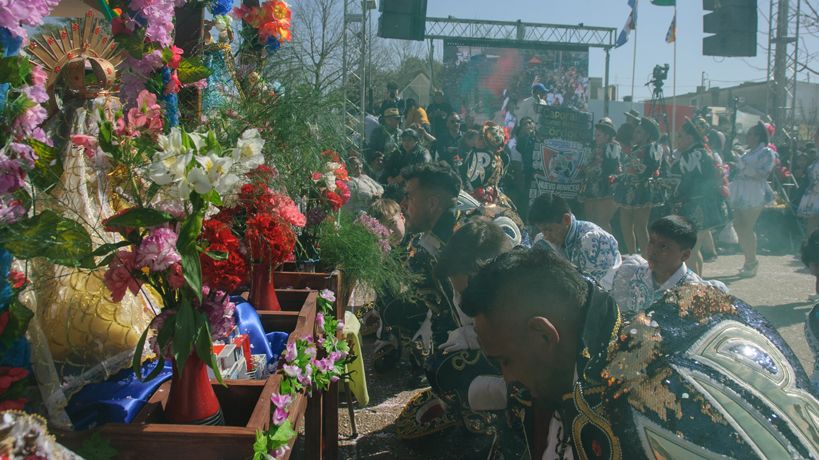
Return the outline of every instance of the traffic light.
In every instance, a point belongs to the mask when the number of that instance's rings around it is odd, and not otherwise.
[[[384,38],[390,38],[422,41],[425,37],[425,28],[427,5],[427,0],[381,0],[379,3],[379,10],[381,14],[378,21],[378,36]]]
[[[712,56],[739,57],[751,57],[757,55],[757,0],[703,0],[703,9],[709,12],[703,16],[703,31],[708,34],[714,34],[703,38],[703,55]]]

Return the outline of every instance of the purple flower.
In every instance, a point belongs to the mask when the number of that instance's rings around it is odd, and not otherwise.
[[[304,351],[306,356],[307,356],[312,359],[313,358],[315,358],[317,351],[315,347],[316,346],[308,346]]]
[[[316,318],[316,325],[319,329],[323,331],[325,327],[325,319],[323,314],[321,313],[317,313]]]
[[[21,162],[28,170],[34,167],[37,156],[31,147],[25,144],[17,143],[13,142],[9,144],[9,148],[16,156],[17,160]]]
[[[161,227],[152,229],[147,237],[142,240],[137,252],[137,265],[140,267],[147,267],[152,271],[156,272],[166,270],[173,264],[181,261],[181,257],[176,249],[177,235],[173,230]]]
[[[273,413],[272,420],[273,424],[278,426],[284,423],[288,417],[288,413],[286,409],[277,407]]]
[[[342,352],[338,351],[334,351],[329,354],[328,359],[334,363],[338,362],[346,358],[347,357],[347,353]]]
[[[339,377],[337,375],[333,375],[330,377],[330,381],[333,383],[337,382],[339,381]]]
[[[337,325],[336,327],[336,331],[338,332],[342,332],[344,328],[344,322],[340,320]]]
[[[312,377],[313,369],[311,365],[307,364],[302,374],[297,377],[298,382],[302,384],[303,386],[307,387],[312,384]]]
[[[289,446],[285,444],[274,450],[272,454],[273,458],[276,459],[282,458],[285,455],[289,448]]]
[[[25,174],[19,162],[10,159],[4,155],[0,154],[0,194],[5,194],[12,193],[20,188],[24,185]]]
[[[297,348],[295,342],[292,342],[287,345],[284,357],[285,361],[289,363],[294,361],[297,357]]]
[[[49,98],[44,87],[36,85],[31,86],[26,86],[22,87],[22,91],[27,97],[33,101],[38,103],[42,103],[47,102]]]
[[[208,286],[203,286],[202,290],[203,296],[203,305],[194,305],[206,315],[213,338],[220,339],[226,337],[235,326],[234,313],[235,309],[235,305],[224,291],[218,290],[212,292]]]
[[[302,374],[302,370],[296,365],[292,365],[286,364],[282,367],[286,375],[292,378],[296,378],[300,381]]]
[[[275,393],[271,395],[271,402],[275,407],[285,409],[292,403],[292,395]]]
[[[7,224],[15,222],[26,214],[26,210],[19,200],[10,195],[0,195],[0,223]]]
[[[324,299],[330,302],[334,302],[336,301],[336,297],[333,291],[328,289],[323,289],[325,290],[320,291],[319,296]]]
[[[334,368],[334,363],[327,358],[318,360],[314,360],[313,363],[319,372],[326,373],[332,372]]]
[[[39,127],[47,118],[47,112],[45,108],[39,105],[36,105],[26,110],[14,120],[13,128],[17,134],[23,137],[27,137],[34,129]]]

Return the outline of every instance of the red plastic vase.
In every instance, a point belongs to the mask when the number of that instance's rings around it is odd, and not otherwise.
[[[275,290],[274,277],[274,272],[270,264],[262,263],[253,263],[251,270],[251,284],[249,298],[249,302],[253,305],[256,310],[275,311],[281,311],[281,307]]]
[[[180,424],[213,425],[224,425],[224,417],[218,400],[209,379],[206,364],[193,352],[188,358],[181,373],[178,370],[176,362],[173,363],[173,372],[170,390],[164,411],[166,419],[169,423]]]

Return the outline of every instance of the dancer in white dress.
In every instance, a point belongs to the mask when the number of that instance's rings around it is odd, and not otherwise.
[[[739,276],[744,278],[755,276],[758,268],[758,261],[756,257],[757,241],[754,231],[754,226],[764,206],[773,200],[773,192],[767,181],[775,165],[776,155],[768,146],[770,141],[768,131],[764,123],[760,122],[748,130],[746,137],[746,143],[751,149],[737,160],[734,167],[738,171],[730,184],[730,201],[734,214],[734,225],[745,260]]]

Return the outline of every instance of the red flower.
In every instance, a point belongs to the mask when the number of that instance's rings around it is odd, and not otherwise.
[[[291,226],[285,222],[279,217],[269,213],[263,212],[248,218],[246,225],[245,240],[250,249],[252,262],[259,261],[277,265],[285,261],[295,247],[296,238]]]
[[[338,163],[342,163],[340,157],[337,152],[331,149],[327,149],[321,152],[322,156],[326,157],[327,158],[331,161]]]
[[[593,453],[594,453],[595,457],[601,457],[603,452],[602,453],[602,448],[598,440],[593,440],[591,445]]]
[[[238,239],[233,233],[229,225],[223,221],[212,219],[205,222],[204,226],[203,237],[209,244],[206,248],[206,252],[227,254],[227,258],[223,260],[217,260],[204,253],[200,255],[200,262],[202,267],[203,283],[213,289],[223,290],[227,292],[235,292],[238,287],[246,282],[247,272],[247,264],[240,252],[241,245]]]
[[[338,193],[343,201],[343,204],[346,204],[350,199],[351,194],[349,189],[347,185],[344,181],[340,180],[336,180],[336,185]]]
[[[23,379],[28,376],[29,372],[23,368],[15,367],[0,367],[0,394],[4,393],[16,382]]]
[[[335,192],[325,191],[325,197],[328,201],[333,211],[337,211],[343,206],[344,202],[342,198],[337,194]]]
[[[19,271],[15,270],[10,270],[8,278],[11,283],[13,289],[20,289],[28,283],[28,279],[26,278],[25,274]]]
[[[348,172],[345,166],[342,164],[341,166],[334,171],[334,174],[338,180],[346,181],[349,180]]]

